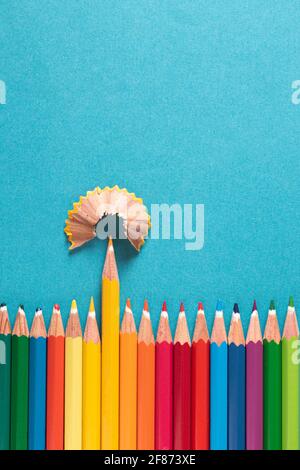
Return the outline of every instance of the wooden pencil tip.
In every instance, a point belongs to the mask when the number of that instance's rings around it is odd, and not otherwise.
[[[126,308],[127,306],[130,310],[131,308],[131,303],[130,298],[127,298],[126,303]]]
[[[252,312],[257,311],[257,307],[256,300],[254,300],[252,310]]]
[[[144,303],[143,310],[147,312],[149,312],[149,307],[148,302],[145,298]]]
[[[167,308],[166,301],[164,301],[162,306],[162,310],[163,312],[167,312]]]
[[[73,299],[71,305],[71,312],[76,313],[77,311],[77,304],[75,299]]]
[[[198,311],[204,311],[203,303],[201,302],[199,302],[198,305]]]
[[[292,296],[290,296],[289,299],[289,307],[293,308],[294,306],[294,300]]]
[[[275,310],[275,304],[274,300],[271,300],[269,309],[271,310]]]
[[[55,304],[54,306],[54,310],[58,312],[60,312],[60,305],[59,304]]]
[[[181,302],[180,307],[180,312],[183,313],[185,312],[184,306],[183,302]]]
[[[237,303],[235,303],[233,308],[233,312],[235,313],[239,313],[239,308]]]

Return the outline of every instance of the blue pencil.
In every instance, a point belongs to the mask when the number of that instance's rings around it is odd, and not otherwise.
[[[210,356],[210,448],[213,450],[227,450],[227,356],[228,352],[226,331],[224,321],[223,309],[220,302],[218,302],[211,339]]]
[[[246,427],[245,418],[245,341],[238,305],[235,303],[228,338],[228,400],[228,450],[245,450],[245,431]]]
[[[46,394],[46,331],[43,317],[41,309],[37,309],[35,315],[30,333],[29,376],[29,417],[28,440],[28,446],[29,450],[41,450],[45,449],[45,433]]]

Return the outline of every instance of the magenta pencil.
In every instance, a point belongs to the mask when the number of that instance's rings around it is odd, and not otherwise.
[[[155,450],[171,450],[173,447],[173,365],[173,349],[172,338],[169,324],[168,315],[165,301],[161,313],[156,342],[156,364],[155,387],[156,391],[155,402]]]
[[[263,347],[262,338],[258,314],[255,300],[254,303],[246,341],[246,450],[263,450]]]

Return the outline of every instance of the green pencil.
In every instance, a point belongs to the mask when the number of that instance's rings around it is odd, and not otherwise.
[[[8,450],[10,446],[10,394],[11,366],[11,329],[7,309],[5,304],[1,304],[0,307],[0,417],[1,415],[0,424],[0,450]]]
[[[299,331],[293,298],[290,297],[282,339],[282,450],[299,450],[299,372],[298,355],[297,355]]]
[[[264,380],[264,449],[271,450],[280,450],[282,446],[281,427],[281,401],[282,390],[281,364],[281,351],[280,332],[274,302],[271,301],[265,332],[263,343]]]
[[[12,335],[12,357],[11,380],[11,450],[27,450],[27,444],[28,412],[28,384],[29,352],[29,331],[23,306],[20,306],[18,311]]]

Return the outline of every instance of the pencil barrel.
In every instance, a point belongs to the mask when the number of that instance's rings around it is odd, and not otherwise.
[[[196,343],[193,341],[192,348],[192,371],[191,375],[192,379],[191,386],[191,398],[192,404],[191,408],[192,412],[191,417],[191,448],[194,450],[208,450],[210,443],[210,426],[209,428],[210,412],[209,406],[210,400],[210,372],[209,368],[210,358],[210,345],[209,341],[205,342],[201,340]]]
[[[181,345],[179,342],[174,345],[173,384],[173,421],[174,425],[173,434],[173,446],[174,450],[189,450],[191,443],[191,346],[187,343]]]
[[[101,414],[100,401],[101,388],[100,387],[101,373],[100,350],[100,343],[95,344],[94,342],[87,343],[83,341],[83,405],[82,415],[83,419],[82,432],[82,446],[83,450],[100,450],[100,418]]]
[[[298,338],[292,338],[288,340],[284,338],[282,340],[282,450],[299,450],[299,368],[299,361],[297,351],[299,347],[299,342]]]
[[[156,343],[155,350],[156,361],[155,372],[155,386],[156,390],[155,397],[155,446],[156,450],[171,450],[173,447],[173,345],[164,341],[161,343]]]
[[[282,435],[281,431],[282,423],[281,409],[282,403],[282,371],[281,348],[281,343],[278,344],[273,341],[269,342],[264,339],[263,344],[264,381],[263,390],[264,388],[264,449],[269,450],[281,450],[282,446]]]
[[[29,360],[29,406],[28,449],[31,450],[41,450],[45,449],[46,417],[46,338],[30,338],[29,345],[30,345]]]
[[[102,440],[101,445],[102,450],[117,450],[119,445],[119,319],[120,315],[119,300],[119,284],[117,280],[111,280],[104,278],[102,282],[102,371],[101,388],[102,386],[101,423],[102,430],[101,437]]]
[[[138,379],[137,383],[138,391],[137,397],[138,401],[137,412],[137,450],[154,450],[155,446],[155,375],[155,345],[151,344],[147,345],[143,342],[138,344]]]
[[[11,373],[11,334],[7,335],[1,334],[0,337],[0,417],[1,415],[0,424],[0,450],[8,450],[10,447],[10,415]]]
[[[262,342],[255,343],[251,342],[246,346],[246,446],[247,450],[263,450],[263,347]]]
[[[65,345],[65,423],[64,446],[65,450],[81,450],[82,446],[82,338],[80,337],[73,338],[67,337]]]
[[[29,338],[24,336],[19,337],[15,335],[12,335],[12,356],[11,379],[11,450],[27,450],[28,432],[28,393],[29,343]]]
[[[245,450],[245,346],[241,345],[237,346],[231,343],[228,347],[228,450]]]
[[[121,333],[120,336],[120,429],[119,446],[120,450],[136,450],[137,446],[137,335],[135,331],[134,333]]]
[[[65,346],[65,338],[61,336],[59,337],[49,336],[47,342],[47,420],[46,443],[47,450],[63,450],[64,446],[64,370],[65,366],[64,362]]]
[[[212,450],[227,450],[227,380],[228,350],[227,343],[223,342],[219,347],[216,343],[212,343],[210,349],[210,365],[211,369],[210,376],[210,446]]]

